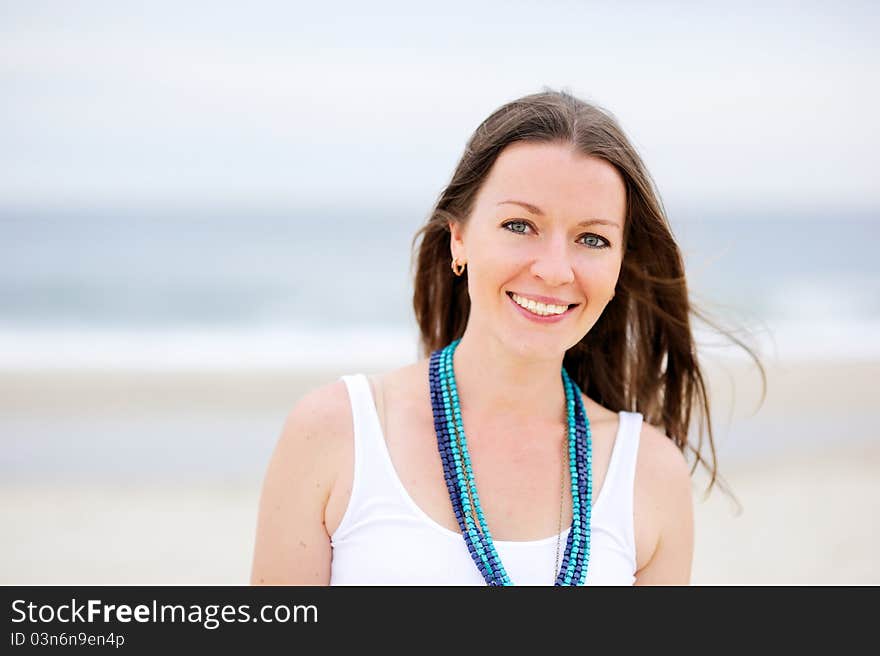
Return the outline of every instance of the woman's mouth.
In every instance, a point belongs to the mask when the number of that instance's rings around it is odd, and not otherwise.
[[[511,302],[519,313],[532,320],[542,323],[554,323],[559,321],[570,314],[574,308],[580,305],[576,303],[567,305],[546,304],[538,302],[510,291],[506,291],[506,295],[510,298]]]

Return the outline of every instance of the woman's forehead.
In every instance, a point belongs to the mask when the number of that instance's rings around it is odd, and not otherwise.
[[[537,214],[597,214],[604,219],[622,221],[625,214],[625,186],[621,175],[613,165],[597,157],[585,156],[566,144],[515,143],[505,148],[496,160],[480,192],[480,200],[485,209],[513,210],[518,207]],[[511,199],[519,205],[510,204]]]

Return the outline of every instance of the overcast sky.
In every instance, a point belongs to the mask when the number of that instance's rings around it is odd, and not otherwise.
[[[286,207],[307,204],[429,205],[446,182],[470,133],[487,114],[508,100],[547,86],[567,89],[614,112],[643,155],[667,205],[686,208],[780,207],[795,210],[880,211],[877,158],[880,148],[878,70],[879,3],[659,3],[517,2],[438,2],[425,11],[415,2],[75,2],[27,2],[0,2],[0,206],[182,205]]]

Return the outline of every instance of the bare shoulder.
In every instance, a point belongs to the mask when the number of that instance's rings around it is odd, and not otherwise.
[[[275,456],[283,460],[288,457],[307,458],[317,475],[322,475],[322,486],[326,484],[328,494],[338,472],[338,455],[350,445],[352,429],[352,412],[347,387],[342,378],[313,389],[302,396],[294,405],[286,418],[276,448]]]
[[[329,539],[324,522],[324,510],[340,467],[340,460],[351,432],[351,414],[345,382],[341,379],[309,391],[297,401],[287,416],[268,465],[261,493],[251,579],[256,584],[319,585],[329,583],[331,551]]]
[[[662,429],[643,420],[641,430],[638,457],[637,476],[647,484],[662,487],[670,485],[686,486],[690,489],[690,474],[687,462],[682,452],[669,436]]]
[[[638,563],[637,584],[683,584],[689,582],[693,547],[693,507],[690,468],[683,453],[662,429],[643,421],[637,458],[634,497]]]
[[[382,419],[384,431],[384,418],[388,412],[388,407],[393,407],[395,413],[412,418],[418,414],[423,405],[424,397],[424,385],[428,378],[429,358],[424,359],[380,374],[375,374],[368,376],[379,415]]]
[[[341,378],[310,390],[297,401],[287,416],[282,434],[281,439],[301,439],[307,442],[318,437],[318,445],[328,446],[334,442],[345,441],[345,432],[349,432],[352,419],[350,402],[346,384]]]

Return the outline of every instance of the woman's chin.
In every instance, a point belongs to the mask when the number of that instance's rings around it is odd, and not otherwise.
[[[548,360],[559,359],[565,353],[568,348],[567,344],[569,340],[560,340],[559,336],[524,334],[520,331],[509,335],[505,341],[508,345],[510,351],[520,358],[530,360]]]

